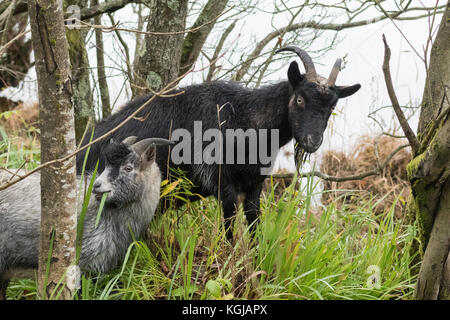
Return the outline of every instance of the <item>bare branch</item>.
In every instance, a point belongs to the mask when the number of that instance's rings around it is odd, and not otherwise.
[[[383,65],[382,69],[384,74],[386,86],[391,102],[397,117],[404,132],[411,146],[414,157],[420,149],[420,144],[415,134],[412,130],[407,121],[396,96],[391,77],[390,72],[389,62],[391,53],[383,33],[383,40],[385,48],[385,52]]]
[[[13,0],[10,5],[5,12],[1,14],[6,16],[4,25],[3,30],[3,34],[0,42],[0,46],[3,46],[7,41],[8,35],[8,31],[12,26],[12,20],[15,8],[16,8],[18,4],[18,0]],[[1,24],[1,20],[3,19],[0,19],[0,26]]]
[[[124,50],[126,61],[127,70],[127,74],[133,96],[135,95],[134,87],[130,84],[134,84],[133,78],[132,69],[129,51],[129,48],[126,42],[121,35],[119,31],[115,29],[115,33]],[[112,14],[108,14],[108,16],[112,24],[112,25],[116,25],[114,18]],[[96,32],[99,31],[101,32],[100,29],[96,29]]]
[[[105,13],[110,13],[120,9],[130,3],[142,3],[142,0],[109,0],[100,4],[93,6],[89,8],[85,8],[81,9],[81,20],[86,20]],[[22,13],[27,12],[27,0],[20,0],[14,10],[14,15]],[[8,0],[0,2],[0,14],[4,12],[9,6],[13,0]]]
[[[13,13],[15,15],[22,13],[27,12],[28,7],[27,6],[27,1],[25,0],[19,0],[19,1],[15,7]],[[2,1],[0,4],[0,21],[4,19],[3,13],[7,10],[13,1],[14,0],[10,0],[8,1]]]
[[[131,3],[142,3],[142,0],[109,0],[102,3],[92,7],[88,8],[82,9],[80,13],[81,15],[81,20],[86,20],[102,14],[105,13],[111,13],[122,8],[128,4]]]
[[[359,180],[363,179],[369,176],[379,175],[382,171],[389,163],[396,154],[403,149],[409,146],[409,144],[405,144],[398,147],[391,153],[390,153],[382,163],[373,169],[356,175],[344,176],[338,177],[340,176],[331,176],[320,172],[314,171],[303,173],[299,173],[298,176],[299,178],[303,178],[311,176],[314,176],[327,181],[342,182],[346,181]],[[273,174],[272,177],[277,178],[291,178],[295,175],[292,173],[288,173],[286,174]]]
[[[212,58],[211,59],[212,61],[210,67],[208,71],[208,74],[206,78],[206,81],[211,81],[214,75],[214,73],[216,69],[216,63],[215,63],[219,56],[224,44],[226,39],[232,31],[237,23],[237,19],[236,19],[228,27],[222,35],[217,45]]]
[[[207,38],[214,26],[219,16],[221,16],[229,0],[209,0],[200,13],[192,28],[195,28],[201,25],[206,21],[214,21],[195,32],[188,33],[184,40],[181,58],[179,74],[182,74],[189,70],[196,61]]]
[[[121,28],[117,27],[117,24],[112,26],[94,25],[83,21],[79,21],[83,26],[95,29],[102,29],[104,32],[121,31],[129,32],[138,34],[153,35],[161,36],[168,35],[177,35],[193,33],[211,24],[215,23],[215,21],[235,7],[231,7],[214,18],[198,26],[183,30],[171,32],[144,31],[136,29]]]
[[[387,16],[385,15],[353,22],[349,18],[349,22],[340,24],[330,23],[319,23],[315,21],[310,21],[292,24],[292,25],[284,27],[270,33],[259,42],[253,51],[248,57],[236,74],[235,79],[239,82],[248,71],[253,61],[259,57],[263,49],[268,43],[282,34],[300,29],[312,28],[318,30],[326,30],[339,31],[345,29],[358,27],[379,22],[388,18],[392,20],[410,20],[423,18],[429,15],[425,14],[412,17],[401,17],[399,16],[408,11],[399,11]],[[442,10],[442,7],[437,8]]]
[[[4,44],[4,45],[0,47],[0,54],[1,54],[7,50],[15,41],[19,39],[23,36],[31,31],[30,29],[27,30],[20,33],[8,42]]]

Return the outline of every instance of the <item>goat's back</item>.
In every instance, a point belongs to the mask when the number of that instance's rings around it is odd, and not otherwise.
[[[184,129],[191,133],[191,159],[194,159],[194,140],[200,138],[193,135],[195,125],[201,123],[201,136],[208,129],[219,129],[223,132],[227,129],[240,129],[245,130],[256,127],[259,121],[258,108],[263,104],[267,104],[263,97],[270,90],[281,90],[285,85],[279,85],[263,89],[251,90],[235,83],[221,82],[214,82],[191,86],[172,92],[172,97],[155,97],[135,118],[130,120],[107,138],[95,144],[91,147],[86,165],[87,171],[92,171],[98,159],[100,173],[104,168],[104,156],[102,152],[112,137],[115,141],[121,141],[129,136],[136,136],[140,139],[155,137],[169,139],[174,131],[178,129]],[[194,163],[194,161],[188,163],[174,164],[169,154],[169,147],[165,146],[157,149],[157,162],[165,179],[169,172],[167,165],[179,168],[187,173],[187,177],[198,187],[194,191],[206,196],[217,193],[217,180],[219,169],[217,164]],[[239,185],[261,183],[264,179],[260,174],[261,165],[257,163],[243,166],[238,164],[223,164],[221,168],[222,184],[238,183]],[[94,134],[94,139],[101,136],[119,125],[147,101],[152,98],[151,94],[133,100],[123,107],[116,113],[96,124]],[[81,174],[85,154],[80,152],[77,157],[77,172]],[[83,144],[89,143],[90,134],[87,134]],[[202,141],[203,148],[210,142]]]
[[[34,174],[29,177],[0,192],[0,278],[2,277],[2,273],[6,271],[8,266],[14,263],[15,266],[27,269],[37,267],[38,253],[38,246],[40,222],[40,208],[41,204],[40,197],[40,178],[39,174]],[[9,180],[8,175],[3,175],[2,180],[5,181]]]

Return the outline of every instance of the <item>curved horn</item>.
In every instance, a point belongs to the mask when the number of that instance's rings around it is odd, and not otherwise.
[[[302,61],[305,68],[306,74],[306,78],[308,81],[317,82],[317,74],[311,57],[303,50],[297,47],[293,46],[287,46],[277,50],[276,53],[287,51],[291,51],[297,54]]]
[[[173,141],[161,138],[147,138],[133,144],[131,147],[137,154],[141,154],[152,144],[163,146],[164,145],[172,145],[176,143]]]
[[[339,72],[342,60],[341,58],[338,58],[333,66],[333,67],[328,78],[327,83],[330,87],[331,86],[335,85],[336,80]]]
[[[121,142],[129,146],[130,145],[131,145],[137,141],[138,137],[134,136],[130,136],[126,138]]]

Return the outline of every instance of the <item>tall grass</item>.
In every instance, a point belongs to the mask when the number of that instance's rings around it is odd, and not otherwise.
[[[317,186],[312,178],[304,179],[297,184],[293,183],[277,197],[275,184],[261,196],[261,216],[253,237],[250,236],[242,209],[237,214],[234,225],[234,243],[227,242],[223,227],[221,207],[215,198],[202,199],[194,202],[188,201],[193,195],[190,191],[191,182],[180,176],[171,181],[162,181],[162,193],[169,209],[163,214],[159,214],[150,224],[146,240],[136,241],[129,247],[124,263],[109,274],[84,273],[76,299],[411,299],[415,277],[410,271],[413,258],[410,247],[417,234],[416,226],[406,224],[394,216],[394,207],[380,215],[374,214],[377,203],[373,198],[357,206],[336,208],[333,203],[325,207],[314,206],[312,200],[317,194]],[[8,289],[8,298],[13,299],[36,299],[36,284],[34,279],[13,281]],[[175,201],[184,205],[178,206],[173,205]],[[11,147],[2,150],[15,150]]]
[[[0,126],[0,168],[18,168],[27,170],[31,170],[40,164],[40,151],[38,147],[38,142],[35,135],[31,134],[24,138],[14,137],[10,137],[4,129],[4,128]]]

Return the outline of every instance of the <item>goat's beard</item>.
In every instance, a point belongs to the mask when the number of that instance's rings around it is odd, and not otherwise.
[[[301,146],[295,139],[294,148],[294,156],[295,164],[297,171],[300,171],[300,169],[306,161],[310,156],[311,154],[305,151]]]

